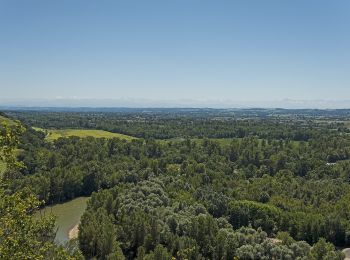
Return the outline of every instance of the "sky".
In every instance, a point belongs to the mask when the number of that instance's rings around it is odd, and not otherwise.
[[[142,1],[131,0],[117,1],[62,0],[58,1],[36,0],[0,0],[0,99],[97,99],[204,100],[262,101],[291,99],[296,100],[350,100],[350,0],[285,0],[246,0],[236,1],[208,0]]]

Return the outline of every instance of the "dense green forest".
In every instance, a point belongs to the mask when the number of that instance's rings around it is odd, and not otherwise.
[[[1,176],[8,194],[16,194],[22,191],[30,192],[47,205],[69,200],[81,196],[92,195],[81,221],[77,253],[70,252],[70,257],[77,257],[81,254],[87,259],[230,259],[343,259],[342,254],[335,248],[350,247],[350,138],[347,118],[350,114],[348,110],[333,111],[255,110],[137,110],[113,112],[103,111],[72,112],[68,111],[7,111],[6,116],[20,120],[25,129],[17,144],[16,161],[24,167],[9,167]],[[44,131],[35,131],[33,127],[48,129],[99,129],[132,136],[138,138],[129,140],[114,138],[74,137],[60,138],[48,143]]]
[[[101,112],[97,111],[81,112],[75,111],[71,112],[23,111],[8,111],[9,115],[29,125],[50,129],[78,128],[91,129],[99,129],[147,139],[152,138],[156,139],[189,138],[240,138],[250,136],[267,139],[276,139],[306,141],[328,130],[338,130],[344,132],[350,132],[346,124],[350,110],[263,110],[255,110],[251,109],[245,110],[181,109],[150,109],[146,110],[134,109],[123,109],[118,112]]]

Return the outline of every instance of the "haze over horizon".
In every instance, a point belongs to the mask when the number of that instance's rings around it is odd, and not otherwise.
[[[10,109],[27,108],[89,108],[203,108],[226,109],[257,108],[265,108],[304,109],[350,109],[350,100],[295,100],[291,99],[275,100],[249,100],[231,100],[227,99],[223,100],[217,100],[213,99],[209,100],[177,99],[158,100],[130,98],[116,99],[83,99],[75,97],[67,98],[61,98],[49,99],[0,99],[0,108]]]
[[[35,1],[0,1],[0,105],[11,104],[44,100],[64,104],[63,100],[84,104],[83,100],[111,100],[142,101],[139,106],[168,102],[167,106],[186,104],[229,107],[236,105],[274,107],[282,103],[289,107],[314,107],[327,108],[350,107],[350,38],[348,31],[350,24],[350,2],[345,0],[329,1],[229,1],[149,1],[145,2],[123,1],[62,1],[56,2],[39,0]],[[105,106],[113,105],[106,102]]]

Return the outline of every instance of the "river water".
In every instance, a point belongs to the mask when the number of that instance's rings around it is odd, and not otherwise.
[[[44,215],[49,216],[47,215],[52,214],[57,217],[56,221],[56,225],[58,229],[55,240],[56,243],[63,243],[69,240],[68,234],[70,229],[79,223],[80,219],[86,208],[87,204],[88,197],[80,197],[61,204],[57,204],[52,206],[48,206],[41,210],[36,214],[37,216]]]

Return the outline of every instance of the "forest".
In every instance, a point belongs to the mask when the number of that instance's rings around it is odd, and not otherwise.
[[[81,219],[78,238],[65,245],[54,245],[52,236],[44,238],[41,231],[27,236],[33,241],[45,242],[51,259],[264,259],[345,259],[340,249],[350,247],[350,133],[350,110],[263,110],[167,109],[149,110],[136,109],[115,111],[4,111],[1,116],[15,123],[1,122],[1,156],[7,166],[2,175],[1,197],[7,201],[31,198],[29,202],[36,205],[33,210],[26,210],[28,221],[35,210],[41,207],[67,201],[82,196],[91,196],[86,210]],[[56,129],[92,129],[101,130],[133,137],[128,139],[67,136],[48,141],[45,132],[36,128],[51,130]],[[12,206],[0,202],[0,218],[6,217],[4,208]],[[51,219],[44,221],[46,230],[54,231]],[[0,230],[0,245],[6,241],[5,233]],[[1,220],[0,229],[6,224]]]

